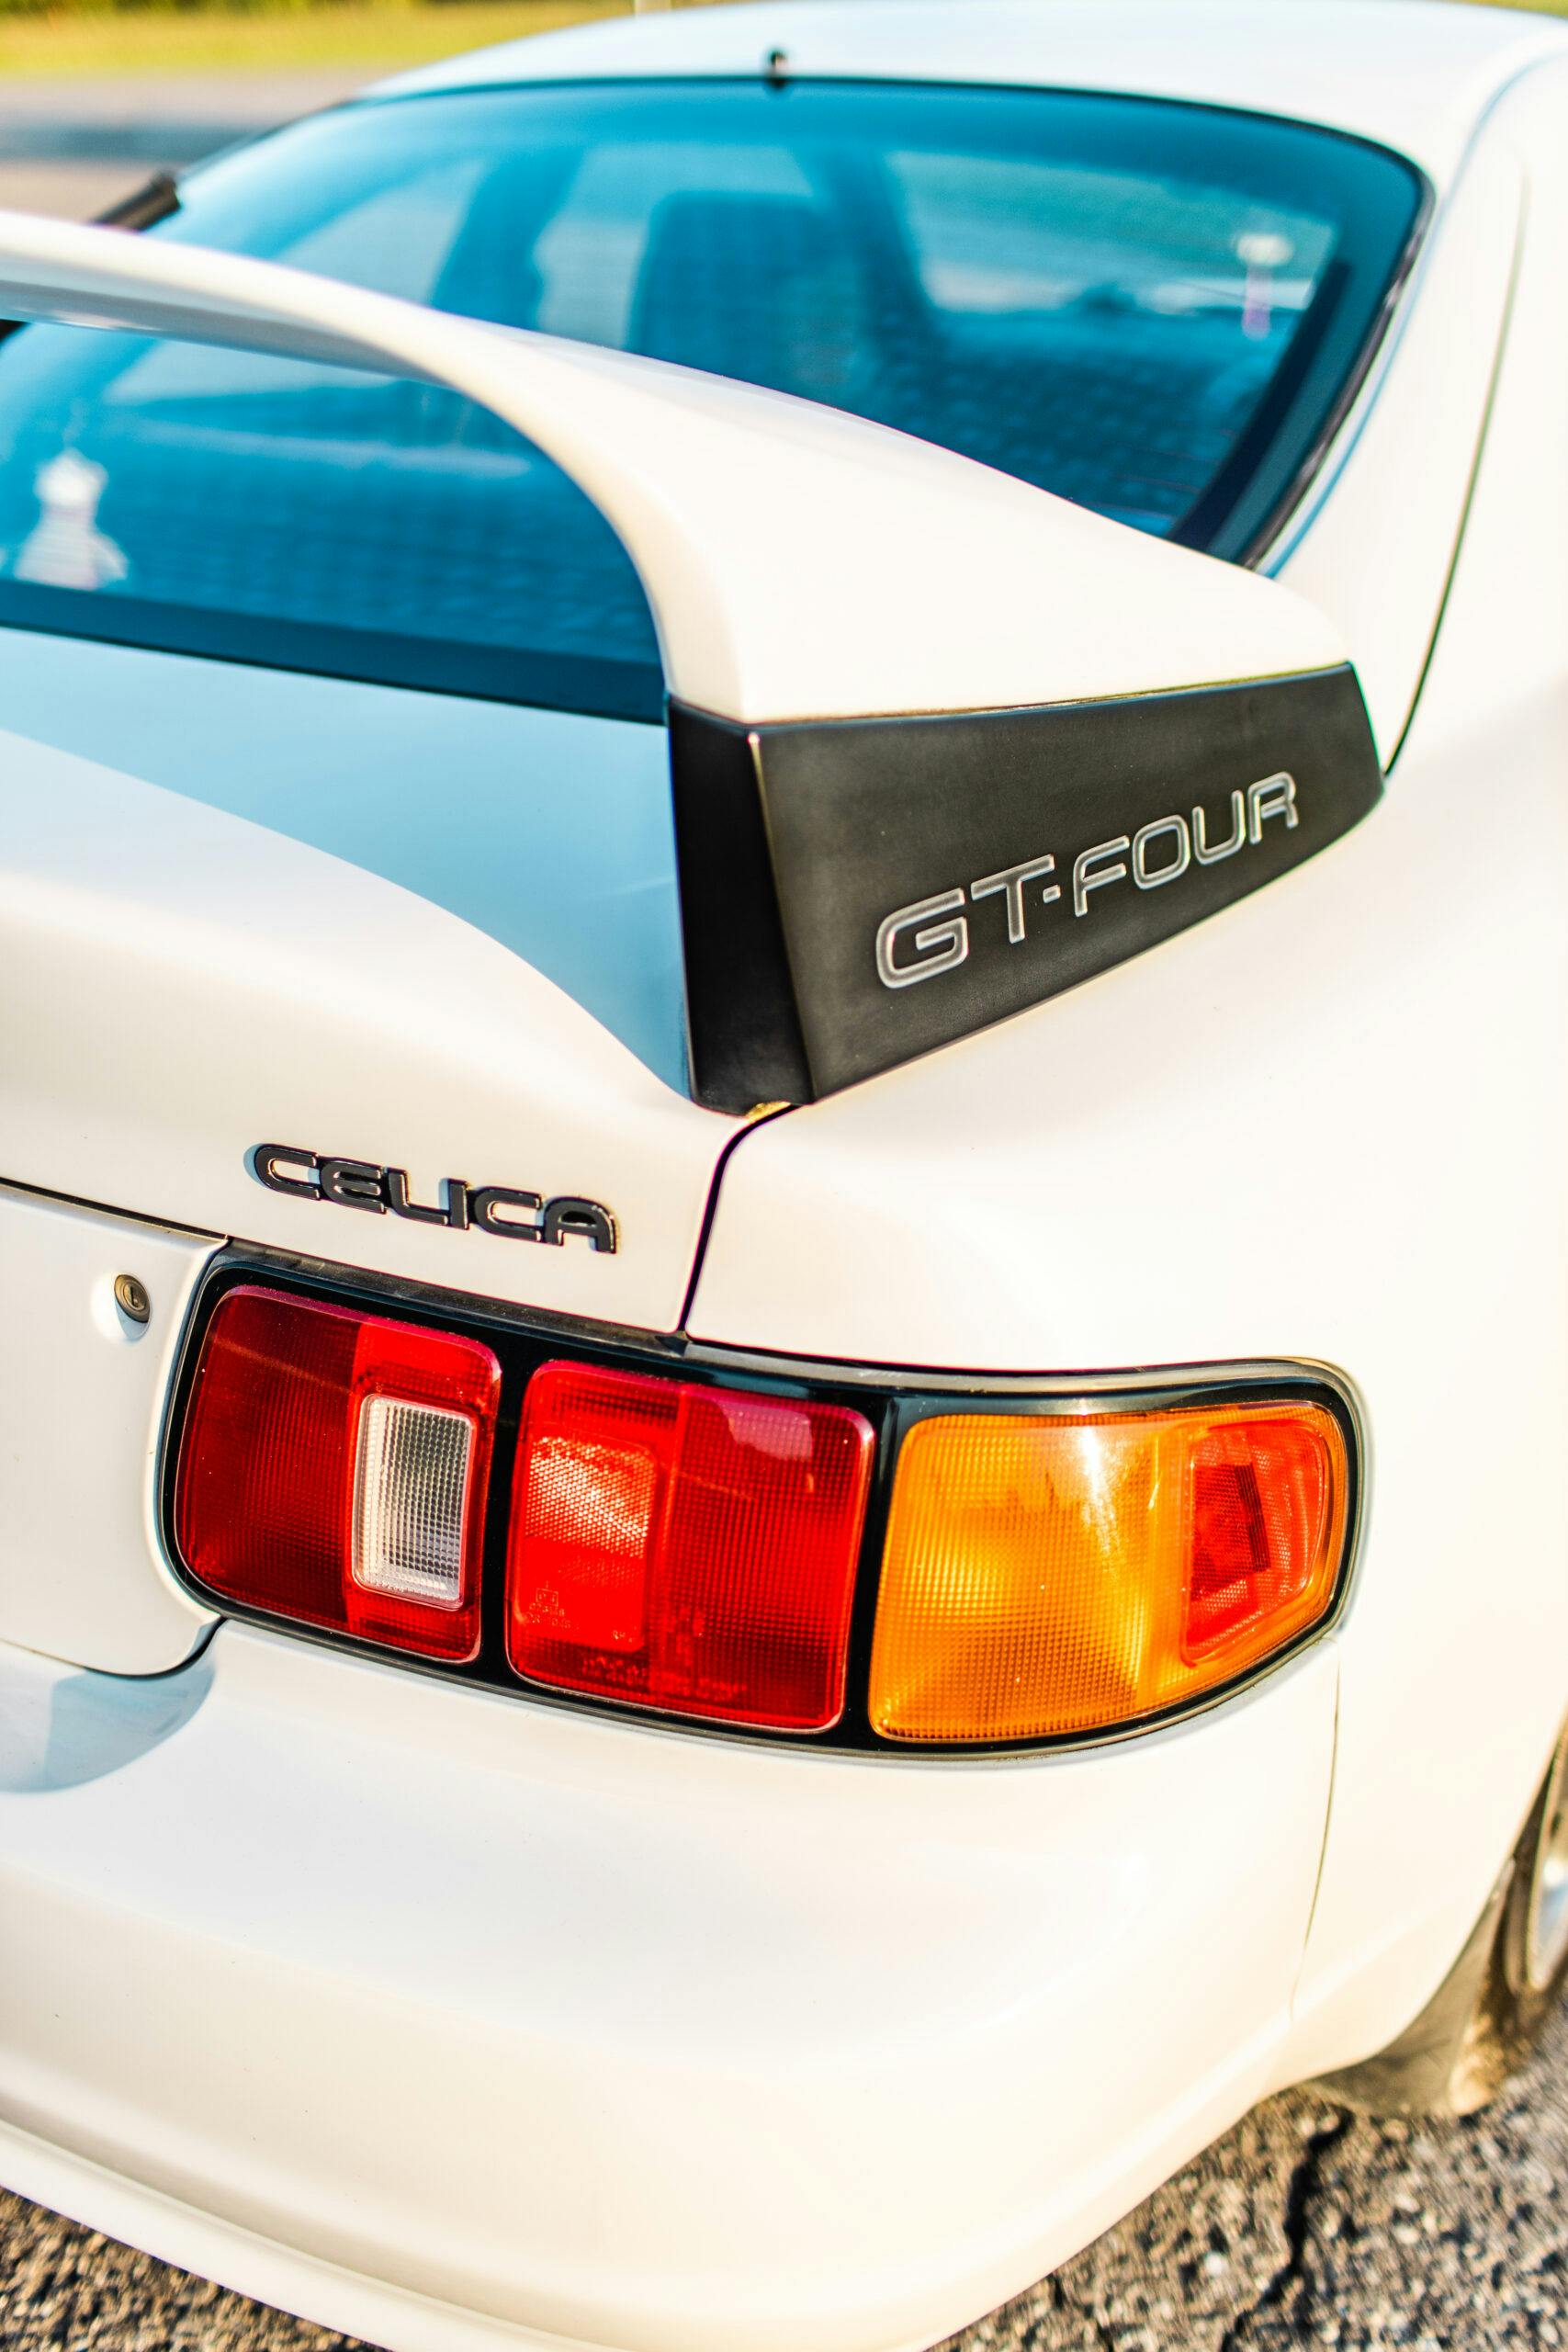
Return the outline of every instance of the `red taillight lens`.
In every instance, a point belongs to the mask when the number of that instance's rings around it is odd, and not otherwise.
[[[243,1605],[445,1660],[471,1659],[479,1643],[479,1574],[487,1479],[500,1386],[500,1363],[488,1347],[457,1337],[251,1286],[227,1293],[209,1325],[194,1383],[176,1481],[175,1539],[184,1564],[213,1592]]]
[[[842,1712],[854,1577],[875,1440],[867,1420],[848,1408],[557,1363],[539,1368],[526,1392],[515,1479],[509,1555],[509,1654],[516,1672],[542,1684],[713,1720],[794,1730],[825,1730]]]
[[[1253,1651],[1276,1621],[1293,1624],[1315,1575],[1322,1581],[1325,1544],[1334,1527],[1340,1458],[1326,1415],[1242,1418],[1217,1424],[1193,1445],[1191,1459],[1191,1536],[1182,1651],[1193,1664],[1232,1650]]]

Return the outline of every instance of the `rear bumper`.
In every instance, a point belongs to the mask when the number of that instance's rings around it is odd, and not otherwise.
[[[1331,1769],[1336,1658],[1325,1643],[1247,1695],[1182,1727],[1089,1754],[954,1763],[886,1761],[705,1740],[520,1702],[226,1625],[199,1661],[152,1682],[84,1675],[0,1647],[0,2179],[89,2223],[313,2320],[410,2352],[559,2343],[643,2352],[871,2352],[931,2343],[1065,2258],[1275,2083],[1317,1871]]]

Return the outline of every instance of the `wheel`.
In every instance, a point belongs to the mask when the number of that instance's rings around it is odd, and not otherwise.
[[[1568,1969],[1568,1733],[1565,1729],[1518,1850],[1499,1951],[1500,1968],[1523,2030],[1532,2035]]]
[[[1525,2059],[1568,1973],[1568,1732],[1565,1726],[1524,1830],[1463,1951],[1430,2004],[1386,2051],[1319,2081],[1326,2096],[1373,2114],[1467,2115],[1488,2103]]]

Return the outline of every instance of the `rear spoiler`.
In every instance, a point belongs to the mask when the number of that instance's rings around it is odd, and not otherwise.
[[[598,506],[624,542],[649,594],[670,694],[673,788],[694,1093],[716,1109],[808,1101],[1000,1018],[1151,945],[1311,854],[1373,807],[1382,782],[1358,684],[1327,620],[1279,585],[1138,534],[953,454],[818,406],[654,361],[442,313],[358,288],[179,242],[0,212],[0,316],[147,333],[440,383],[489,408],[552,457]]]

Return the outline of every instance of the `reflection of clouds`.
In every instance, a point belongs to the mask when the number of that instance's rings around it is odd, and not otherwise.
[[[1249,270],[1258,269],[1277,270],[1286,266],[1294,256],[1294,247],[1290,240],[1279,232],[1255,231],[1237,235],[1235,248],[1238,257]]]
[[[951,260],[932,260],[922,273],[927,295],[946,311],[974,314],[1067,311],[1090,296],[1111,295],[1130,308],[1156,317],[1177,318],[1213,311],[1243,311],[1247,300],[1248,279],[1239,273],[1228,276],[1140,277],[1122,267],[1112,273],[1054,273],[1040,269],[990,266]],[[1299,277],[1271,282],[1269,291],[1273,310],[1297,313],[1306,309],[1314,291],[1312,279]]]
[[[1294,249],[1290,240],[1276,232],[1252,231],[1238,234],[1235,242],[1236,254],[1247,267],[1246,292],[1242,318],[1242,332],[1252,340],[1261,340],[1269,334],[1279,302],[1276,273],[1293,257]]]
[[[1205,310],[1243,307],[1247,299],[1247,280],[1235,277],[1168,281],[1146,289],[1142,299],[1142,307],[1164,315],[1179,315]],[[1295,313],[1306,310],[1314,290],[1311,279],[1294,278],[1270,284],[1272,308]]]
[[[735,1442],[782,1463],[797,1463],[810,1460],[814,1442],[813,1424],[797,1408],[777,1407],[766,1399],[715,1389],[705,1401],[721,1411]]]
[[[932,260],[923,272],[926,292],[937,304],[952,310],[999,311],[1061,308],[1077,297],[1086,282],[1081,277],[1054,277],[1035,271],[993,267],[951,260]]]
[[[1113,1438],[1108,1450],[1105,1433],[1090,1424],[1077,1430],[1074,1441],[1087,1514],[1104,1549],[1111,1550],[1115,1544],[1121,1451]]]
[[[533,259],[541,281],[535,324],[543,332],[613,347],[624,347],[631,332],[639,274],[660,204],[671,196],[743,197],[772,194],[812,200],[815,193],[798,160],[786,148],[637,142],[589,151],[535,247]]]
[[[617,1557],[641,1557],[649,1538],[659,1470],[653,1449],[629,1442],[619,1445],[571,1438],[544,1437],[536,1442],[529,1465],[529,1532],[549,1537],[569,1530],[570,1542],[587,1550]]]

